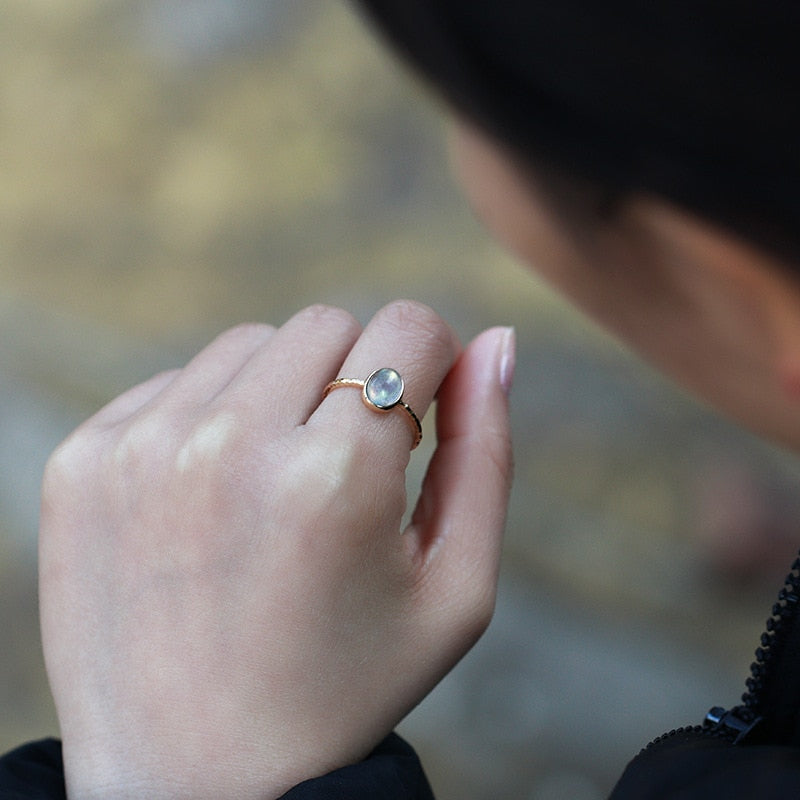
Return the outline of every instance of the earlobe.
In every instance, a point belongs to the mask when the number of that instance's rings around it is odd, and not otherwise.
[[[770,363],[775,383],[783,397],[792,403],[800,403],[800,273],[792,265],[782,262],[768,254],[743,246],[730,258],[727,268],[728,280],[739,280],[743,292],[750,296],[754,309],[766,331],[765,344],[770,350]]]
[[[800,405],[800,288],[799,281],[788,275],[779,274],[778,278],[782,280],[783,285],[777,285],[771,288],[768,294],[769,315],[774,345],[774,367],[777,379],[786,398]]]
[[[800,403],[800,272],[793,265],[780,261],[769,254],[743,246],[731,257],[727,270],[728,280],[739,280],[742,292],[750,297],[754,310],[766,332],[765,342],[770,351],[769,358],[774,381],[785,399],[793,403]]]
[[[743,275],[743,267],[739,265],[739,276],[742,280],[743,290],[749,294],[755,310],[766,332],[765,345],[769,350],[769,363],[777,389],[791,404],[800,404],[800,273],[795,273],[790,265],[779,263],[768,256],[754,259],[746,265],[750,274]]]
[[[787,397],[795,402],[800,403],[800,360],[796,363],[786,361],[780,366],[779,371],[784,391]]]

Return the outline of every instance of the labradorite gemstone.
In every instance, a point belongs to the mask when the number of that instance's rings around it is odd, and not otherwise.
[[[381,368],[372,373],[365,383],[364,392],[366,398],[371,404],[380,409],[390,409],[400,401],[403,393],[403,381],[398,372],[390,368]]]

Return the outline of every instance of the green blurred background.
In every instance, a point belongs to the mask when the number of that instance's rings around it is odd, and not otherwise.
[[[41,662],[36,615],[35,558],[39,478],[47,454],[72,427],[124,388],[165,367],[180,365],[215,333],[242,320],[282,321],[309,302],[342,304],[365,322],[384,302],[405,295],[431,304],[465,339],[494,323],[516,325],[520,349],[513,404],[517,465],[497,619],[480,645],[402,726],[422,754],[439,798],[592,799],[603,797],[624,764],[648,739],[675,725],[699,721],[710,705],[735,703],[774,591],[796,548],[797,466],[786,456],[738,432],[672,389],[575,315],[496,247],[474,221],[449,176],[441,110],[385,51],[346,3],[335,0],[7,0],[0,7],[0,638],[0,747],[57,731]],[[411,463],[410,488],[419,482],[433,436],[429,435]]]

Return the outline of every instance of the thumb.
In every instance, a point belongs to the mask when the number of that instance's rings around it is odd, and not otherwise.
[[[493,328],[482,333],[465,349],[440,388],[436,414],[438,440],[408,532],[417,551],[424,612],[432,614],[433,634],[459,637],[450,644],[457,659],[484,631],[493,614],[502,538],[512,477],[512,456],[508,401],[515,360],[515,340],[513,328]]]

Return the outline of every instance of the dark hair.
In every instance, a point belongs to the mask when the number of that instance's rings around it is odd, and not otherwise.
[[[403,54],[413,62],[455,108],[506,144],[523,163],[545,163],[608,189],[613,194],[640,191],[657,194],[795,260],[800,256],[800,123],[800,4],[796,0],[716,3],[709,0],[608,0],[604,3],[575,0],[359,0],[361,4]]]

